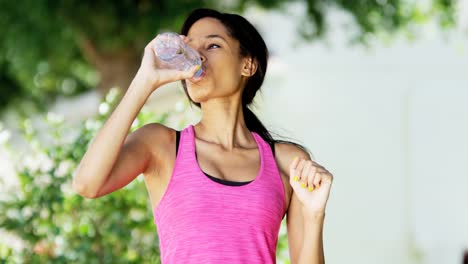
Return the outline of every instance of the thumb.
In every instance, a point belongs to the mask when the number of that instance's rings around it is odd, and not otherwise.
[[[201,66],[192,66],[189,70],[185,71],[178,70],[174,69],[162,69],[161,72],[164,72],[166,76],[164,79],[166,80],[162,82],[165,83],[163,84],[167,83],[180,80],[192,78]]]
[[[194,75],[199,71],[197,70],[201,69],[201,65],[194,65],[196,66],[192,66],[186,73],[185,77],[186,79],[194,77]]]

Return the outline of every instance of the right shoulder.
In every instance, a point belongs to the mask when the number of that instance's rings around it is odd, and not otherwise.
[[[160,164],[172,156],[172,151],[175,147],[174,148],[176,137],[176,130],[159,123],[148,123],[139,128],[132,133],[132,136],[138,138],[137,140],[144,144],[151,153],[153,166],[154,165]]]
[[[162,137],[170,135],[170,134],[175,132],[175,130],[160,123],[148,123],[137,129],[132,133],[137,133],[143,136],[158,136]]]

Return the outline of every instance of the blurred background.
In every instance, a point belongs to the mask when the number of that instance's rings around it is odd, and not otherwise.
[[[145,44],[162,31],[178,31],[186,15],[197,6],[242,14],[258,28],[269,47],[271,55],[265,82],[255,101],[254,111],[271,131],[304,144],[312,151],[315,160],[332,172],[335,178],[328,204],[324,232],[324,247],[327,263],[449,264],[468,261],[468,172],[468,1],[436,0],[307,0],[141,1],[16,1],[0,0],[0,263],[160,263],[158,241],[151,208],[142,176],[121,190],[95,200],[84,199],[70,190],[73,172],[90,142],[127,89],[137,70]],[[179,130],[197,122],[201,115],[195,107],[190,107],[179,82],[160,88],[151,96],[133,124],[131,132],[149,122],[159,122]],[[277,254],[278,263],[289,263],[285,222],[283,220]]]

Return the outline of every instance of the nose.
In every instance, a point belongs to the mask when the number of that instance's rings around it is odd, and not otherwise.
[[[199,52],[201,61],[203,64],[206,60],[205,56],[200,52]]]

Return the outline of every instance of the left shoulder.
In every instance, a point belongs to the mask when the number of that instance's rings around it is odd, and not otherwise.
[[[298,146],[291,143],[286,143],[280,142],[282,143],[275,143],[274,148],[275,146],[275,157],[277,164],[279,168],[285,175],[289,176],[289,166],[293,161],[295,157],[297,157],[308,160],[312,160],[312,159],[309,153]]]
[[[298,146],[294,144],[290,143],[283,142],[279,142],[274,144],[275,150],[275,159],[278,168],[280,172],[283,184],[285,190],[286,208],[287,212],[290,212],[290,207],[292,199],[293,193],[293,189],[290,183],[290,166],[293,161],[295,157],[299,157],[303,159],[309,160],[311,159],[309,153]]]

